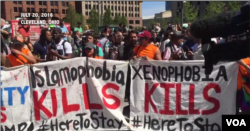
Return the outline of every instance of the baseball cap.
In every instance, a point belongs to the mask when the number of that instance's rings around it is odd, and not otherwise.
[[[90,49],[94,48],[94,44],[90,42],[87,42],[85,45],[84,49]]]
[[[144,37],[151,38],[151,33],[148,31],[143,31],[142,33],[137,36],[140,37]]]

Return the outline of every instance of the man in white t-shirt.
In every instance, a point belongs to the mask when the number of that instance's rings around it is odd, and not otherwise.
[[[48,57],[49,55],[50,60],[60,60],[69,59],[73,58],[72,51],[72,47],[70,43],[64,40],[63,40],[61,36],[63,35],[62,32],[63,31],[59,28],[55,28],[52,33],[53,37],[53,41],[51,45],[50,44],[49,48],[50,46],[49,51]]]

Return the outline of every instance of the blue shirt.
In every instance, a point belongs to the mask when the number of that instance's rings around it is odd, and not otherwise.
[[[190,50],[193,52],[197,49],[199,45],[192,40],[188,40],[184,43],[183,48],[183,49],[185,52],[189,52],[187,51]]]
[[[40,57],[40,59],[46,59],[46,55],[48,54],[48,45],[43,46],[43,45],[39,43],[41,41],[37,41],[34,45],[33,52],[33,54],[41,56]]]
[[[60,28],[62,31],[62,33],[68,33],[68,29],[64,26],[63,27],[59,26],[57,27]],[[65,36],[63,36],[63,40],[67,40],[67,37]]]

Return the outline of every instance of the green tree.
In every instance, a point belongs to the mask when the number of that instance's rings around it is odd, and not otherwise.
[[[120,22],[118,23],[122,23],[124,25],[128,25],[127,19],[123,14],[121,18],[120,17]]]
[[[121,18],[116,12],[113,22],[114,25],[118,25],[121,21]]]
[[[76,26],[78,21],[82,22],[82,27],[84,30],[84,16],[80,14],[76,13],[76,12],[73,6],[70,4],[67,10],[67,13],[65,19],[64,19],[66,23],[70,23],[71,27],[75,27]]]
[[[226,4],[225,2],[221,1],[209,1],[209,3],[205,9],[206,10],[204,16],[203,14],[203,18],[209,18],[217,14],[219,14],[223,12],[224,12]]]
[[[104,14],[103,19],[103,24],[106,25],[111,25],[113,21],[112,17],[111,16],[111,10],[108,8]]]
[[[188,1],[184,4],[183,13],[184,11],[183,16],[185,21],[186,19],[186,22],[192,22],[196,20],[198,16],[198,9],[194,6],[191,4],[191,1]]]
[[[229,1],[228,6],[228,10],[233,11],[239,11],[241,7],[241,5],[239,1]]]
[[[162,28],[167,28],[168,27],[167,23],[168,23],[166,19],[163,18],[161,22],[160,21],[161,25]]]
[[[93,7],[90,13],[89,22],[88,24],[90,25],[90,29],[93,29],[95,32],[96,34],[98,32],[98,28],[99,20],[98,21],[99,17],[98,19],[98,13],[96,9],[94,8]]]
[[[180,24],[181,20],[181,16],[180,15],[176,15],[173,20],[174,24]]]
[[[156,22],[153,18],[150,22],[150,27],[151,29],[153,25],[157,23]]]

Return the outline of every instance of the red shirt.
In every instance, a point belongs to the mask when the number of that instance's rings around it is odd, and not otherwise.
[[[30,30],[26,30],[25,28],[19,28],[19,30],[20,34],[24,37],[30,37]]]

